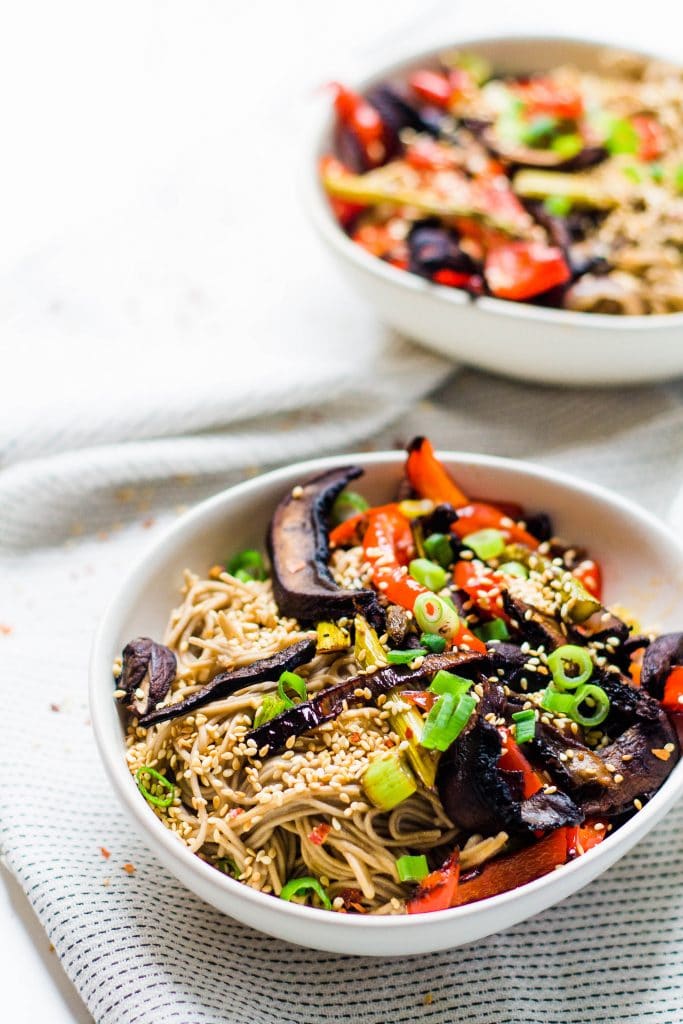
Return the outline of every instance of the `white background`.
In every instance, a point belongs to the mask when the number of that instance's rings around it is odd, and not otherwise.
[[[175,268],[200,269],[199,278],[245,274],[234,316],[262,300],[249,269],[234,257],[201,263],[201,216],[209,219],[223,189],[234,192],[236,207],[268,204],[268,178],[280,174],[293,181],[305,109],[315,87],[329,78],[353,75],[394,54],[467,34],[544,31],[601,38],[657,50],[682,59],[679,4],[605,2],[463,3],[397,0],[292,3],[135,0],[31,2],[5,6],[0,26],[0,321],[0,350],[4,406],[30,419],[33,409],[59,400],[60,386],[91,388],[91,366],[51,345],[50,296],[58,293],[62,272],[73,303],[70,324],[83,338],[102,330],[103,314],[126,324],[119,288],[107,281],[108,242],[114,223],[135,248],[158,253],[160,236]],[[89,1020],[21,892],[0,870],[0,1018],[14,1024],[39,1020],[53,1024]],[[280,112],[293,126],[283,152],[271,153],[264,138],[261,151],[245,150],[237,127],[246,115],[257,120],[263,107]],[[143,311],[148,345],[158,344],[169,324],[169,311],[161,301]],[[278,208],[274,203],[272,226],[278,232]],[[150,294],[159,295],[156,278],[150,281]]]

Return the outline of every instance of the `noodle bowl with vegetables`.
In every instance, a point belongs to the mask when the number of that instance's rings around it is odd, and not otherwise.
[[[350,485],[363,471],[353,466],[330,470],[293,488],[274,510],[267,538],[267,558],[257,550],[239,551],[201,577],[186,571],[180,603],[170,616],[163,643],[142,636],[129,641],[115,667],[116,698],[128,708],[127,757],[142,798],[182,843],[217,870],[275,897],[351,914],[421,913],[474,902],[524,884],[583,854],[640,809],[665,780],[680,756],[670,714],[683,707],[683,634],[647,635],[601,603],[600,567],[587,554],[554,537],[548,516],[467,497],[436,458],[428,440],[419,437],[409,446],[405,479],[395,502],[371,508]]]

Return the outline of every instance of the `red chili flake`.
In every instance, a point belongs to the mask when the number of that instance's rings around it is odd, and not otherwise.
[[[50,710],[53,712],[60,712],[61,710],[60,706],[59,705],[55,703],[51,703],[50,706]]]
[[[406,727],[405,732],[405,738],[409,740],[413,738],[414,734],[412,728],[408,727]]]
[[[385,748],[392,748],[396,745],[394,741],[392,739],[388,738],[389,739],[386,739],[384,744]]]
[[[349,739],[352,743],[356,743],[360,742],[361,737],[359,733],[358,732],[354,732],[349,735]]]
[[[10,635],[13,631],[12,627],[4,623],[0,623],[0,634],[5,635],[5,636]]]
[[[111,855],[109,850],[108,849],[104,847],[100,847],[100,852],[104,859],[109,859]]]
[[[430,711],[435,701],[437,695],[429,691],[403,691],[400,697],[423,711]]]
[[[331,829],[330,823],[322,822],[316,825],[308,836],[308,839],[315,845],[320,846],[324,843]]]
[[[240,807],[234,808],[229,811],[227,817],[229,819],[233,819],[245,812],[244,809]]]
[[[354,888],[344,888],[340,894],[344,905],[344,910],[353,910],[359,913],[367,913],[366,909],[362,904],[363,895],[361,890]]]
[[[133,875],[135,873],[136,869],[134,865],[130,863],[126,863],[122,865],[123,870],[129,875]]]

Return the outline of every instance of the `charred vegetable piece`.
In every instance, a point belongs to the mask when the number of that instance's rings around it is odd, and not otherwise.
[[[371,590],[344,590],[336,584],[328,567],[328,514],[335,499],[348,483],[362,474],[362,470],[354,465],[328,471],[308,481],[285,496],[278,505],[270,525],[267,541],[272,568],[273,593],[281,615],[294,617],[304,621],[318,621],[322,619],[338,619],[344,616],[353,617],[357,611],[376,607],[376,595]]]
[[[198,691],[181,701],[150,712],[142,717],[139,724],[146,728],[164,721],[183,716],[214,701],[220,700],[249,685],[278,678],[283,672],[292,670],[310,661],[316,652],[316,639],[303,639],[267,658],[259,660],[241,668],[219,674]]]
[[[578,824],[584,817],[576,805],[564,792],[546,793],[542,788],[528,797],[524,796],[522,771],[505,771],[499,764],[503,747],[502,737],[496,726],[485,719],[491,712],[498,717],[503,709],[505,700],[501,686],[487,684],[481,701],[467,728],[442,758],[437,776],[437,787],[444,809],[454,823],[466,830],[491,835],[503,827],[506,831],[530,836],[539,831],[548,831],[564,825]]]
[[[510,618],[512,624],[519,632],[522,638],[534,648],[541,646],[548,652],[566,643],[566,636],[554,618],[544,614],[518,598],[514,598],[506,590],[503,594],[503,603],[505,611]]]
[[[454,905],[460,871],[459,860],[459,851],[457,847],[444,864],[438,869],[428,875],[420,884],[413,897],[407,901],[406,907],[408,914],[416,914],[448,909]]]
[[[683,665],[683,632],[665,634],[656,638],[650,645],[644,655],[641,674],[641,686],[650,694],[659,700],[663,699],[666,680],[671,670],[678,665]]]
[[[568,829],[560,828],[550,835],[516,852],[495,858],[480,868],[463,875],[455,891],[452,906],[460,906],[491,897],[518,887],[549,873],[567,860],[567,837]]]
[[[288,710],[247,735],[246,740],[255,740],[258,750],[267,745],[271,755],[283,750],[289,738],[299,736],[335,718],[346,708],[363,706],[375,700],[377,696],[409,683],[413,685],[428,682],[434,674],[442,669],[456,669],[460,672],[475,671],[486,668],[490,663],[486,655],[470,652],[454,653],[427,656],[419,668],[412,669],[404,665],[388,665],[373,672],[356,676],[321,692],[315,697]],[[360,696],[356,694],[356,690],[363,691]]]
[[[402,645],[406,639],[410,623],[405,609],[399,605],[393,604],[388,607],[386,614],[386,624],[388,636],[394,644]]]
[[[336,652],[349,648],[350,644],[350,637],[347,630],[333,622],[320,621],[316,626],[317,640],[317,653],[323,653]]]
[[[572,172],[584,170],[603,162],[608,155],[607,151],[602,145],[585,146],[578,140],[579,150],[570,154],[562,151],[562,145],[555,148],[539,148],[516,141],[504,139],[497,135],[491,127],[487,127],[478,135],[491,154],[515,167],[540,169],[551,172]]]
[[[633,687],[615,673],[605,672],[599,682],[610,699],[610,712],[602,728],[610,735],[618,734],[609,745],[592,751],[574,735],[565,735],[553,726],[539,723],[535,738],[529,745],[530,753],[539,755],[539,761],[568,792],[581,809],[589,816],[613,816],[632,810],[634,799],[646,798],[659,788],[678,760],[680,753],[675,731],[666,714],[657,701],[644,692]],[[570,755],[566,761],[559,758],[562,753]]]
[[[440,226],[432,221],[415,223],[408,236],[409,268],[412,272],[429,279],[439,270],[449,269],[465,275],[475,274],[478,268],[471,258],[459,248],[458,237],[454,231]]]
[[[368,99],[372,105],[379,113],[383,123],[385,144],[388,156],[393,157],[401,150],[400,134],[404,129],[409,128],[416,132],[422,132],[432,135],[438,135],[438,128],[426,118],[402,96],[397,91],[386,85],[379,85],[368,92]]]
[[[170,649],[146,637],[139,637],[128,643],[123,649],[121,673],[117,680],[117,687],[126,692],[121,700],[126,702],[126,706],[131,713],[138,716],[144,716],[166,697],[175,678],[176,668],[176,656]]]

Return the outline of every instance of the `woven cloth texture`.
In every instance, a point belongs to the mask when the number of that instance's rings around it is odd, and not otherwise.
[[[518,386],[451,366],[379,328],[369,310],[339,282],[301,216],[296,179],[308,99],[319,82],[379,64],[388,52],[467,34],[566,30],[547,3],[469,5],[407,0],[347,1],[342,12],[316,0],[292,4],[215,2],[99,5],[67,0],[36,15],[47,42],[40,59],[54,61],[49,94],[39,88],[33,120],[21,112],[22,138],[49,180],[21,191],[29,160],[8,196],[0,245],[0,345],[5,385],[0,412],[0,853],[26,894],[97,1024],[311,1024],[322,1022],[452,1024],[672,1024],[683,1019],[683,811],[679,806],[636,850],[583,892],[533,920],[468,948],[397,961],[344,958],[295,948],[242,927],[193,897],[160,866],[122,815],[95,752],[86,698],[88,656],[95,625],[128,569],[180,509],[248,474],[298,458],[367,445],[390,447],[422,432],[444,447],[526,457],[613,486],[683,529],[683,395],[679,386],[585,393]],[[647,18],[616,4],[575,0],[570,31],[668,49],[679,38],[668,3],[650,3]],[[10,224],[15,224],[17,260],[9,255]]]
[[[86,695],[87,660],[94,626],[122,575],[175,513],[149,517],[156,496],[147,485],[112,503],[110,530],[26,552],[5,547],[0,587],[2,680],[0,710],[5,726],[0,762],[3,782],[0,835],[4,860],[26,891],[62,961],[98,1024],[244,1024],[311,1024],[326,1021],[490,1024],[583,1024],[587,1019],[613,1024],[670,1024],[683,1018],[683,850],[680,843],[683,809],[679,806],[631,854],[581,893],[534,919],[470,947],[405,960],[359,960],[300,949],[263,936],[224,917],[186,891],[154,859],[123,816],[99,764],[89,722]],[[683,523],[678,491],[683,476],[683,406],[676,390],[642,389],[627,394],[538,391],[464,371],[371,441],[374,447],[391,446],[423,430],[440,445],[522,456],[608,483],[669,518],[679,529]],[[203,479],[182,484],[186,503],[210,485]],[[123,507],[128,509],[128,525],[116,529]],[[130,877],[122,867],[129,862],[136,868]]]

